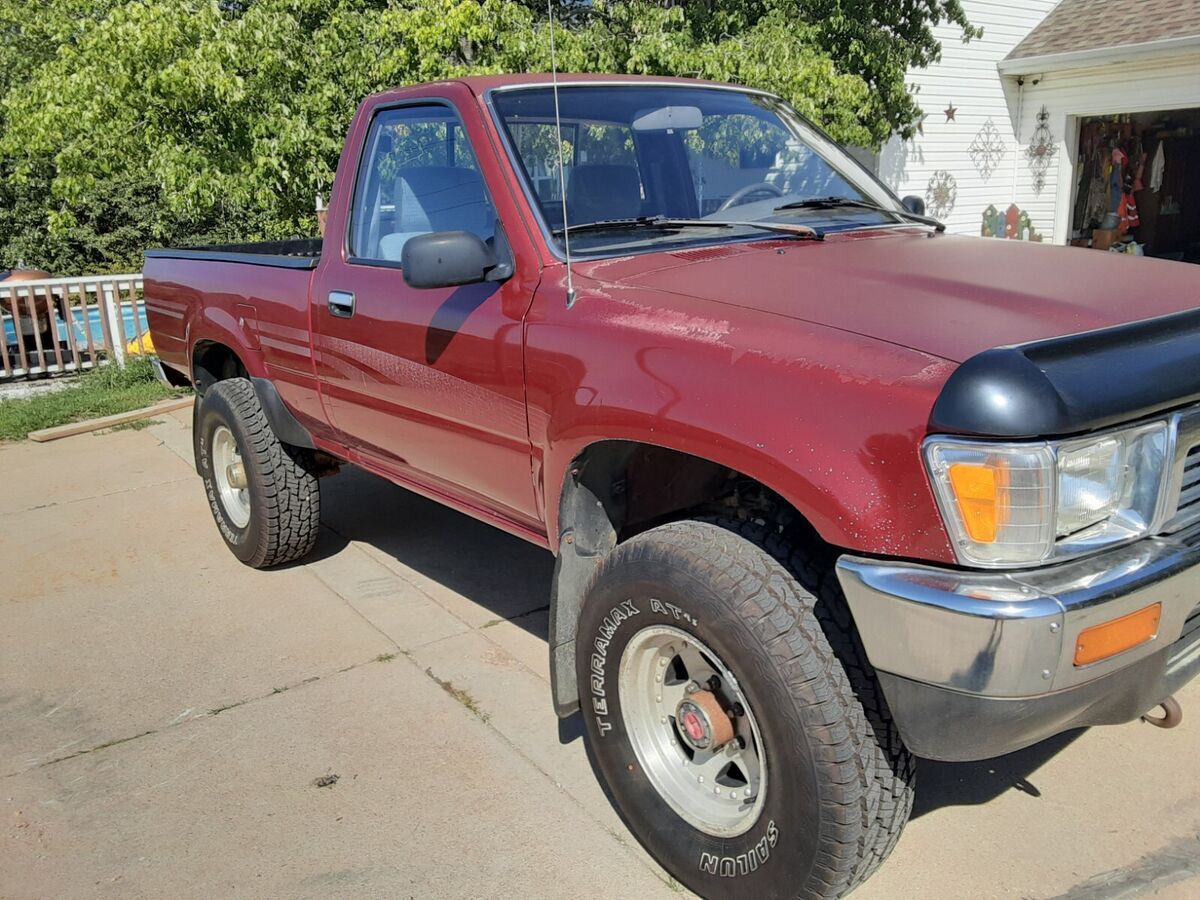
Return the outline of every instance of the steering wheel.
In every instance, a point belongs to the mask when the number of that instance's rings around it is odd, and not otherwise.
[[[745,201],[747,197],[751,196],[757,193],[766,193],[776,197],[784,196],[783,191],[777,186],[770,182],[763,181],[758,183],[753,183],[740,188],[727,198],[718,208],[715,212],[722,212]]]

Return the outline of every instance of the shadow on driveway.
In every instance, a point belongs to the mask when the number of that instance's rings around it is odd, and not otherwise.
[[[917,788],[912,815],[914,819],[945,807],[983,805],[1013,789],[1038,799],[1042,793],[1029,776],[1085,733],[1085,729],[1077,729],[1054,737],[1026,749],[990,760],[966,763],[949,763],[918,759]]]
[[[554,559],[549,552],[353,466],[345,466],[337,476],[321,481],[323,534],[316,550],[318,555],[333,555],[349,540],[365,543],[407,567],[544,640],[548,639],[546,615],[532,615],[548,610]]]
[[[403,565],[493,612],[498,619],[507,619],[542,640],[548,640],[546,612],[554,563],[551,553],[353,466],[345,466],[339,475],[322,481],[322,535],[315,552],[318,559],[337,554],[350,540],[368,544]],[[1077,729],[1029,748],[992,760],[970,763],[944,763],[921,759],[918,766],[918,787],[913,814],[914,819],[945,807],[982,805],[1013,789],[1038,798],[1042,794],[1030,776],[1084,733]],[[559,742],[569,744],[583,736],[583,724],[579,713],[559,722]]]

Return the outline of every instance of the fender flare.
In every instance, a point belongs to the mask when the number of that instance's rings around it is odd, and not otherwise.
[[[250,377],[250,379],[260,404],[272,429],[281,442],[298,447],[315,450],[316,448],[310,433],[297,419],[281,398],[274,384],[267,378]],[[205,397],[202,393],[193,404],[192,432],[193,438],[194,458],[197,474],[202,476],[199,466],[200,455],[198,446],[200,417]]]
[[[276,436],[285,444],[308,449],[316,449],[312,436],[285,404],[273,382],[266,378],[251,376],[251,381],[260,404]]]
[[[552,582],[549,616],[549,646],[552,698],[556,714],[564,719],[579,709],[579,691],[576,670],[576,633],[587,585],[599,564],[617,544],[617,535],[603,501],[582,484],[579,467],[572,467],[565,480],[559,503],[561,529]]]

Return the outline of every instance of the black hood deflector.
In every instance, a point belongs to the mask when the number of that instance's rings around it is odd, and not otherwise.
[[[947,380],[932,410],[930,432],[1008,438],[1049,437],[1077,434],[1125,422],[1200,400],[1200,308],[1088,332],[987,350],[966,360]]]

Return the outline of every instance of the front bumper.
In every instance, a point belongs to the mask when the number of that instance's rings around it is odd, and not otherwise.
[[[1144,714],[1200,672],[1200,526],[1173,535],[1149,538],[1084,559],[1038,569],[978,572],[845,556],[838,561],[838,575],[866,650],[905,742],[917,755],[944,760],[984,759],[1020,749],[1073,727],[1130,721]],[[1075,642],[1083,630],[1158,603],[1163,607],[1157,636],[1149,642],[1092,665],[1074,666]]]

